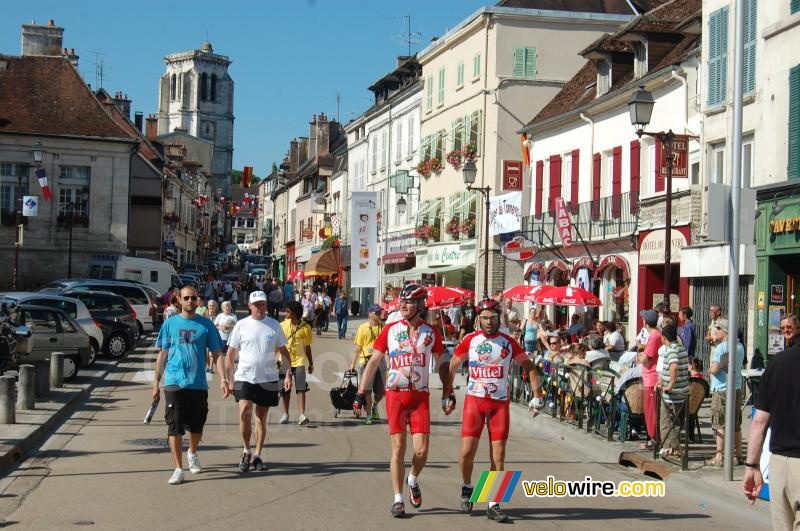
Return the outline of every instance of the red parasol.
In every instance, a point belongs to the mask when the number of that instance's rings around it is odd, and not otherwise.
[[[474,299],[474,292],[469,290],[457,287],[441,286],[432,286],[427,288],[428,296],[426,305],[429,309],[434,310],[449,308],[465,304],[467,300]]]
[[[590,307],[602,306],[600,299],[592,293],[582,288],[566,286],[544,286],[532,297],[534,302],[545,304],[553,304],[563,306],[592,306]]]
[[[303,280],[304,278],[304,271],[302,270],[296,270],[289,275],[289,279],[294,280]]]
[[[503,293],[504,297],[510,299],[515,302],[533,302],[536,294],[540,292],[545,287],[542,285],[517,285],[507,289]]]

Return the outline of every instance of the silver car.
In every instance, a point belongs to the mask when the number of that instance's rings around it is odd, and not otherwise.
[[[23,304],[12,309],[12,318],[16,326],[26,326],[31,329],[32,347],[30,353],[18,359],[17,363],[23,363],[49,361],[52,352],[61,352],[65,353],[64,362],[64,380],[74,379],[77,375],[79,367],[87,365],[91,355],[90,338],[77,323],[65,312],[52,307]]]
[[[65,312],[78,323],[90,338],[91,355],[87,365],[93,364],[104,342],[103,332],[94,320],[85,304],[81,301],[74,298],[40,292],[6,292],[0,294],[0,303],[5,302],[16,305],[21,304],[44,306],[60,309]]]

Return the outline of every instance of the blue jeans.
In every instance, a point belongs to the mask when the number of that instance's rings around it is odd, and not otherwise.
[[[348,321],[348,315],[337,315],[338,335],[338,339],[344,339],[346,334]]]

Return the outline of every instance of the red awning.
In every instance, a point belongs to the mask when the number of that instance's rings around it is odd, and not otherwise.
[[[627,280],[630,279],[629,267],[626,259],[617,255],[608,255],[601,260],[594,272],[594,277],[595,279],[602,275],[605,269],[612,266],[622,270],[623,274],[623,280]]]
[[[407,263],[415,257],[414,253],[406,252],[398,252],[394,253],[389,253],[384,255],[381,259],[381,263],[386,265]]]

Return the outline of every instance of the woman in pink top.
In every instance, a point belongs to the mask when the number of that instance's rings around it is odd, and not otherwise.
[[[643,400],[645,421],[648,437],[648,441],[640,445],[640,449],[646,450],[654,448],[657,427],[657,412],[655,392],[654,388],[658,380],[658,374],[656,370],[658,358],[658,350],[662,343],[660,333],[656,327],[658,320],[658,313],[653,310],[645,310],[640,312],[643,322],[649,333],[648,339],[644,350],[638,354],[637,361],[642,367],[642,378],[644,391]]]

